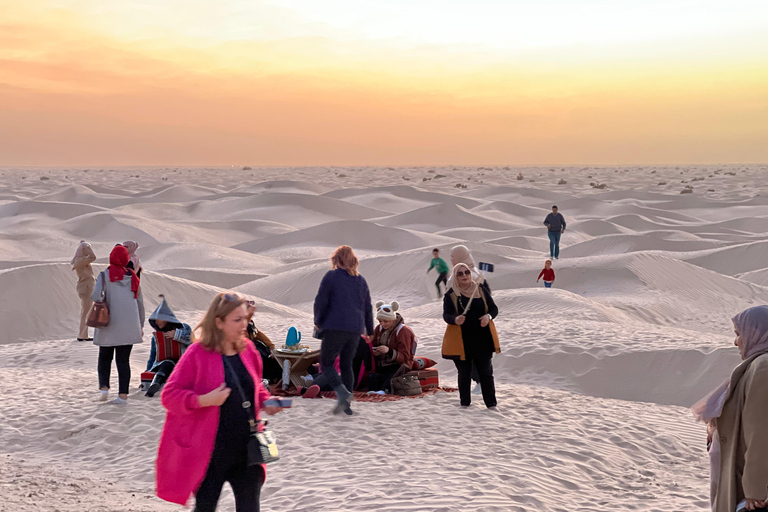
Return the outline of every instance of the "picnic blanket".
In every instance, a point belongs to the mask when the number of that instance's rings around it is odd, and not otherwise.
[[[414,399],[421,398],[429,395],[433,395],[440,391],[449,392],[455,392],[458,388],[444,387],[437,387],[423,392],[419,395],[407,396],[384,394],[377,394],[360,391],[354,391],[354,401],[363,402],[381,402],[396,401],[407,398]],[[300,396],[296,390],[292,388],[287,391],[273,384],[270,388],[271,394],[275,396]],[[325,398],[336,399],[336,395],[334,391],[320,392],[316,398]]]

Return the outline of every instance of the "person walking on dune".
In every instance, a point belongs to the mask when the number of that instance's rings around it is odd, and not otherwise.
[[[81,305],[79,331],[77,341],[93,341],[89,336],[87,322],[88,316],[93,303],[91,296],[95,286],[95,278],[93,269],[91,264],[96,260],[96,256],[90,244],[82,239],[71,262],[72,270],[76,272],[78,279],[76,289],[78,295],[80,299]]]
[[[562,214],[558,212],[558,207],[553,205],[552,212],[545,218],[544,223],[548,229],[548,234],[550,242],[550,258],[559,259],[559,254],[560,250],[559,246],[561,235],[566,230],[566,222]]]
[[[551,268],[552,262],[549,258],[545,262],[545,267],[540,273],[537,279],[537,284],[542,277],[544,278],[544,284],[546,288],[551,288],[554,282],[555,278],[555,271]]]
[[[447,279],[449,271],[450,270],[447,264],[443,259],[439,257],[439,249],[436,248],[432,250],[433,258],[427,271],[428,274],[433,268],[437,267],[438,277],[435,283],[437,290],[439,299],[443,296],[443,292],[441,289],[440,284],[447,286]]]
[[[329,384],[337,394],[337,404],[333,412],[337,414],[343,412],[349,415],[353,414],[350,404],[352,400],[354,385],[353,361],[361,334],[373,335],[373,311],[368,283],[357,270],[359,262],[350,246],[340,246],[331,257],[332,268],[322,279],[314,304],[314,319],[317,336],[322,340],[320,357],[321,373],[310,388],[313,393]],[[339,357],[341,377],[336,370],[333,363]]]

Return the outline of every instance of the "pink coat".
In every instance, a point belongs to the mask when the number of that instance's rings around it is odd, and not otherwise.
[[[213,451],[219,422],[219,407],[199,407],[198,397],[213,390],[225,382],[224,367],[221,354],[207,349],[198,343],[193,343],[182,356],[164,387],[161,397],[162,404],[167,410],[166,418],[159,445],[156,466],[156,493],[161,499],[182,505],[186,504],[192,494],[196,492],[205,477]],[[244,365],[253,378],[255,390],[254,402],[258,416],[269,393],[262,384],[263,363],[258,352],[250,341],[246,340],[246,348],[240,355]],[[236,395],[238,390],[232,390]]]

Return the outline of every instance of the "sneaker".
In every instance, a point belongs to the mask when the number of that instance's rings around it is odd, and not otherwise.
[[[320,392],[321,388],[317,385],[312,385],[304,392],[302,396],[305,398],[313,398],[317,397]]]
[[[113,401],[108,402],[108,404],[115,405],[126,405],[128,400],[118,397],[112,400]]]
[[[108,399],[108,394],[109,394],[108,390],[100,390],[100,395],[98,399],[98,401],[102,402],[106,402]]]
[[[478,395],[482,394],[482,388],[480,383],[477,383],[473,390],[472,389],[472,394]]]

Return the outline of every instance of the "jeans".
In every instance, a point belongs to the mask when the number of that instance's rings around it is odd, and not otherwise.
[[[210,461],[206,475],[195,495],[195,512],[215,512],[224,483],[229,482],[235,498],[236,512],[260,512],[260,493],[264,478],[264,472],[261,466],[248,466],[246,453],[244,450],[238,457],[233,454],[222,454],[214,452]]]
[[[488,407],[493,407],[497,405],[495,393],[495,387],[493,375],[492,358],[493,352],[487,354],[477,355],[464,361],[458,360],[453,361],[458,371],[458,383],[461,405],[466,406],[470,405],[471,401],[471,376],[473,364],[477,370],[481,386],[484,403]]]
[[[131,375],[131,371],[129,359],[133,344],[113,347],[99,347],[98,366],[97,364],[100,389],[110,389],[110,375],[113,356],[115,359],[118,374],[119,390],[119,394],[128,394]]]
[[[355,378],[353,368],[353,359],[357,350],[360,334],[352,332],[335,330],[324,330],[320,356],[321,374],[312,382],[322,388],[329,385],[335,392],[341,400],[349,395],[354,390]],[[334,364],[337,357],[339,357],[341,375],[334,369]]]
[[[438,293],[438,298],[442,297],[442,292],[440,286],[441,282],[442,283],[447,286],[447,273],[445,272],[441,272],[438,277],[435,283]]]
[[[550,242],[550,256],[555,258],[559,258],[559,250],[560,252],[559,245],[560,239],[562,232],[560,231],[548,231],[548,234]]]
[[[153,336],[153,338],[150,343],[150,353],[149,358],[147,362],[147,366],[145,371],[149,372],[151,370],[155,363],[156,353],[157,350],[155,341]]]
[[[552,282],[544,281],[544,286],[547,288],[551,288],[553,283]]]

